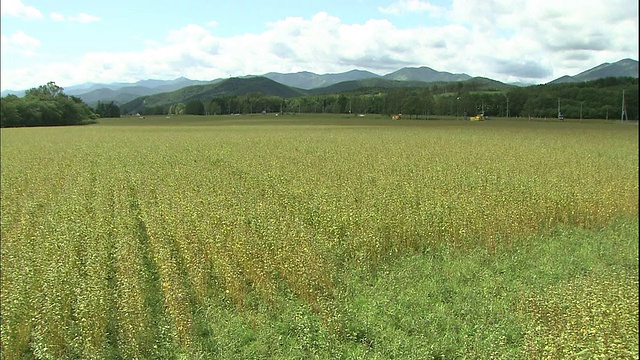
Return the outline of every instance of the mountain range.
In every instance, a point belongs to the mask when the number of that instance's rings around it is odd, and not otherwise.
[[[604,63],[573,76],[565,75],[550,82],[547,84],[552,84],[572,82],[583,82],[609,77],[633,77],[638,78],[638,73],[639,69],[637,60],[633,60],[627,58],[614,63]]]
[[[442,82],[477,81],[491,83],[493,87],[522,86],[526,84],[506,84],[487,78],[474,78],[465,73],[456,74],[440,71],[425,67],[406,67],[382,76],[363,70],[353,70],[341,73],[327,74],[316,74],[311,72],[283,73],[272,72],[259,76],[252,75],[241,78],[217,79],[209,81],[193,80],[182,77],[172,80],[144,80],[133,83],[113,83],[109,84],[87,83],[64,88],[66,94],[76,96],[91,106],[95,106],[98,102],[113,102],[119,105],[144,97],[154,96],[144,102],[162,104],[182,101],[186,99],[209,99],[216,96],[241,95],[251,92],[262,92],[269,95],[285,97],[292,97],[304,95],[346,91],[364,87],[379,87],[384,88],[406,86],[423,86],[427,83]],[[604,63],[573,76],[566,75],[549,82],[550,84],[587,81],[607,77],[638,77],[638,60],[624,59],[614,63]],[[23,96],[25,91],[14,91],[8,90],[2,92],[1,97],[11,94]]]

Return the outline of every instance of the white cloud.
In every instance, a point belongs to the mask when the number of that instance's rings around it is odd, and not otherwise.
[[[84,13],[80,13],[76,15],[68,17],[69,22],[70,21],[83,23],[87,23],[100,21],[100,18],[96,16]]]
[[[66,20],[64,16],[63,15],[58,13],[52,12],[49,16],[52,20],[57,21],[64,21]]]
[[[49,15],[52,20],[61,22],[64,21],[76,22],[83,23],[87,23],[100,21],[100,18],[96,16],[83,13],[78,14],[73,16],[69,16],[65,17],[64,15],[54,12]]]
[[[2,46],[3,50],[7,50],[16,49],[26,51],[31,51],[40,46],[40,41],[37,39],[26,34],[22,31],[18,31],[8,36],[2,35]]]
[[[9,35],[1,34],[1,42],[0,51],[2,59],[1,62],[4,66],[14,60],[26,57],[32,60],[42,57],[37,51],[41,44],[41,42],[37,39],[28,35],[22,31],[17,31]],[[2,88],[4,91],[5,84],[24,80],[19,76],[19,72],[12,70],[5,73],[4,68],[0,78],[2,82]],[[14,87],[14,89],[21,89],[23,88]]]
[[[18,17],[28,19],[39,19],[44,18],[42,14],[37,8],[23,4],[20,0],[2,0],[0,3],[0,10],[1,16],[5,16]]]
[[[214,35],[210,26],[216,26],[215,22],[202,25],[191,24],[167,32],[164,40],[144,42],[147,47],[137,52],[117,53],[89,53],[72,63],[48,65],[28,70],[2,69],[2,82],[15,89],[34,87],[52,79],[63,86],[91,81],[96,82],[135,81],[148,78],[171,79],[181,76],[205,80],[271,72],[311,71],[317,73],[332,73],[358,69],[384,74],[406,66],[427,66],[436,70],[488,77],[504,82],[521,81],[543,83],[566,74],[573,75],[604,62],[610,62],[629,57],[637,59],[638,47],[638,18],[632,12],[639,6],[635,0],[574,1],[540,0],[533,2],[522,0],[453,0],[450,8],[439,10],[442,18],[449,21],[448,25],[401,28],[388,19],[372,19],[362,23],[350,24],[325,12],[318,13],[310,18],[290,17],[267,23],[267,30],[260,33],[220,37]],[[399,1],[407,8],[419,9],[424,2]],[[3,50],[5,41],[14,42],[13,38],[2,36]]]
[[[393,3],[387,7],[378,7],[378,10],[383,13],[397,15],[403,13],[410,12],[408,13],[428,12],[432,16],[439,16],[443,13],[444,9],[440,6],[434,5],[429,2],[417,0],[400,0]]]
[[[451,9],[446,16],[449,20],[466,26],[475,34],[481,34],[481,38],[488,39],[501,44],[500,51],[486,41],[480,41],[486,45],[483,52],[496,54],[495,58],[536,59],[541,63],[546,62],[552,70],[550,76],[554,78],[564,75],[572,75],[604,62],[616,61],[625,57],[637,58],[638,48],[638,2],[634,0],[567,0],[563,1],[549,0],[528,1],[524,0],[485,0],[481,1],[453,0]],[[567,58],[582,59],[581,61],[567,61]]]
[[[214,20],[210,21],[205,24],[207,27],[216,27],[218,24],[218,22]]]

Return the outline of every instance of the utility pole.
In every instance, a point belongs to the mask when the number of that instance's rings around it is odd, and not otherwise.
[[[560,98],[558,98],[558,119],[560,120],[564,120],[564,116],[563,118],[560,108]]]
[[[582,114],[583,102],[581,102],[580,105],[580,122],[582,119]]]
[[[621,123],[622,121],[623,123],[626,116],[628,121],[628,117],[626,113],[625,104],[625,99],[624,90],[623,88],[622,95],[622,101],[621,118]]]
[[[509,118],[509,99],[507,95],[506,110],[506,117]]]

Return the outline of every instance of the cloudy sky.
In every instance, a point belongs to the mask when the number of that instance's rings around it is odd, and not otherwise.
[[[89,82],[133,82],[145,79],[173,79],[181,76],[201,80],[279,72],[309,71],[320,74],[360,69],[383,75],[404,67],[428,66],[436,70],[487,77],[506,82],[544,83],[564,75],[573,75],[605,62],[613,62],[626,58],[638,59],[638,0],[286,0],[268,1],[246,0],[190,0],[171,2],[144,0],[119,0],[99,1],[1,0],[1,89],[23,90],[53,81],[62,87]]]

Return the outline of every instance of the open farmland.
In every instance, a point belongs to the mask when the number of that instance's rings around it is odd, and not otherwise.
[[[464,121],[392,121],[385,118],[356,118],[313,116],[215,117],[106,119],[96,125],[77,127],[2,129],[2,358],[381,358],[559,358],[574,354],[620,358],[638,358],[638,128],[634,125],[604,122]]]

